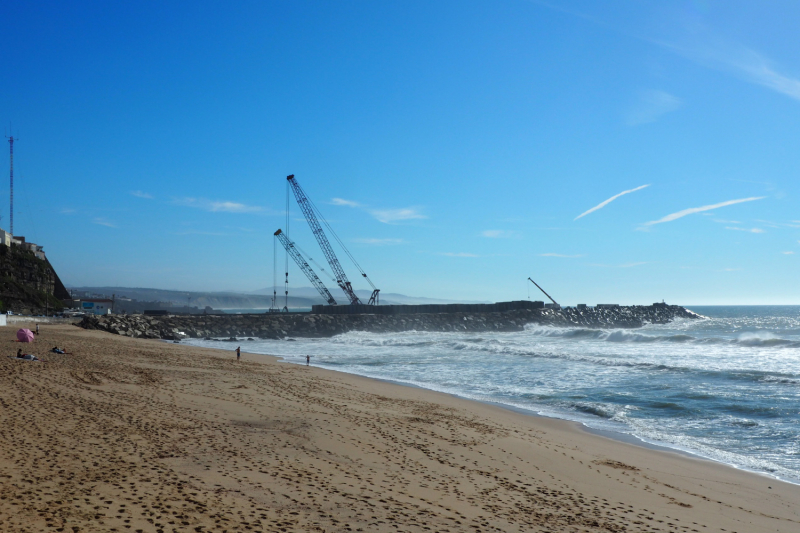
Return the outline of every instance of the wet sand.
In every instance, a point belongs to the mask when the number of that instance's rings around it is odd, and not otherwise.
[[[707,461],[616,441],[584,431],[574,423],[531,416],[438,393],[319,369],[286,364],[266,356],[243,354],[239,363],[232,351],[204,349],[157,341],[139,340],[63,325],[43,325],[37,342],[23,347],[51,362],[37,363],[0,358],[0,531],[129,531],[133,532],[212,531],[421,531],[570,531],[800,532],[800,487]],[[0,327],[4,355],[16,354],[15,326]],[[66,346],[74,355],[47,354],[54,345]]]

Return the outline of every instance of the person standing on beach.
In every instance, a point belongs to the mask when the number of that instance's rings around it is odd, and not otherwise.
[[[310,355],[308,355],[307,354],[306,359],[307,366],[309,366],[310,362]]]
[[[36,323],[36,332],[35,330],[36,335],[39,335],[39,325],[40,324]]]
[[[240,347],[237,347],[236,352],[237,361],[241,360],[240,359]]]

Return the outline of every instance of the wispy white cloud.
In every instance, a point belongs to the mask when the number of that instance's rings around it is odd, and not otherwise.
[[[683,103],[681,99],[664,91],[652,90],[641,94],[636,104],[630,109],[626,115],[626,124],[630,126],[635,126],[654,122],[664,115],[680,108]]]
[[[381,246],[382,245],[396,245],[405,243],[404,239],[392,238],[357,238],[352,240],[354,242],[364,244]]]
[[[378,221],[390,224],[400,221],[418,219],[425,219],[429,217],[419,212],[418,208],[409,207],[411,208],[387,209],[374,209],[369,211]]]
[[[703,41],[690,41],[682,43],[659,41],[653,41],[662,46],[707,67],[732,73],[744,80],[764,87],[794,99],[800,100],[800,79],[785,73],[771,60],[762,54],[752,49],[718,36],[714,36],[713,31],[708,30],[701,33],[705,36]]]
[[[753,228],[747,229],[749,228],[733,227],[725,227],[726,230],[731,230],[747,232],[759,234],[761,233],[765,233],[765,230],[758,228]]]
[[[248,213],[262,212],[265,209],[263,207],[228,201],[214,201],[206,199],[186,197],[174,200],[176,204],[191,207],[197,208],[212,212]]]
[[[514,237],[518,235],[518,233],[514,231],[504,230],[485,230],[480,233],[481,236],[489,238],[510,238]]]
[[[229,226],[222,226],[226,229],[227,229],[240,232],[251,233],[256,231],[258,231],[252,228],[233,226],[235,227]]]
[[[591,264],[591,266],[594,266],[608,268],[630,268],[643,265],[649,262],[630,262],[632,263],[627,263],[615,265],[601,264]]]
[[[470,253],[461,252],[457,253],[448,252],[444,252],[439,255],[441,255],[451,257],[457,257],[474,258],[479,257],[478,255]]]
[[[800,100],[800,80],[777,71],[777,67],[767,58],[752,50],[745,48],[738,53],[723,59],[724,63],[736,70],[751,82],[761,85],[797,100]]]
[[[356,207],[360,207],[361,205],[360,203],[353,201],[340,198],[333,198],[330,203],[333,205],[341,206]]]
[[[118,226],[111,222],[103,218],[102,218],[97,217],[93,219],[92,223],[103,226],[113,228],[117,228]]]
[[[555,253],[544,253],[540,254],[537,254],[541,257],[547,257],[568,258],[579,258],[584,256],[582,254],[576,255],[570,255]]]
[[[762,225],[773,228],[777,229],[784,228],[793,228],[795,229],[800,228],[800,223],[793,223],[794,221],[790,221],[789,223],[781,222],[776,222],[768,220],[758,219],[753,220]]]
[[[766,181],[748,180],[736,178],[724,178],[728,181],[731,181],[743,183],[748,183],[760,185],[773,189],[774,187],[774,183]]]
[[[741,199],[731,200],[719,203],[693,208],[686,209],[675,213],[670,214],[658,220],[648,222],[644,223],[644,226],[651,226],[657,224],[673,221],[682,217],[693,214],[711,210],[736,204],[753,201],[764,199],[767,197],[762,196],[760,197],[752,197]]]
[[[74,214],[78,211],[77,210],[72,208],[64,208],[60,210],[61,215],[62,214],[69,215]]]
[[[258,206],[254,206],[230,201],[212,201],[209,206],[209,210],[215,212],[225,212],[240,213],[257,212],[262,210],[262,208]]]
[[[577,216],[574,220],[577,220],[591,213],[604,207],[618,198],[624,195],[632,193],[640,190],[650,186],[650,184],[647,184],[628,190],[621,192],[602,202],[596,206],[592,208]]]
[[[172,234],[179,236],[193,235],[214,236],[225,236],[228,234],[221,232],[199,231],[192,230],[188,231],[178,232]]]
[[[750,48],[731,41],[716,33],[713,29],[703,25],[695,26],[694,30],[672,40],[655,38],[644,34],[633,34],[605,21],[581,12],[566,9],[542,0],[528,0],[537,4],[593,23],[651,43],[654,43],[704,66],[731,73],[751,83],[757,84],[800,101],[800,79],[785,72],[771,60],[762,54]],[[701,41],[695,36],[702,35]]]
[[[782,253],[782,254],[787,255],[792,255],[796,253],[793,251],[785,251],[783,252]]]
[[[138,190],[134,191],[131,191],[129,194],[136,197],[146,199],[153,199],[153,197],[151,194]]]
[[[419,207],[395,208],[371,208],[370,206],[351,200],[336,197],[331,199],[330,205],[343,206],[361,209],[367,212],[380,222],[388,224],[393,224],[404,221],[419,219],[427,219],[428,217],[422,213]]]

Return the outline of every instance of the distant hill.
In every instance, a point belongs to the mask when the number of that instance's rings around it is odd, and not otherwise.
[[[455,300],[436,299],[423,297],[409,296],[397,293],[388,293],[380,292],[380,303],[387,305],[411,305],[434,304],[467,303],[488,303],[481,301]],[[313,287],[300,287],[295,289],[290,288],[290,295],[318,300],[318,303],[325,303]],[[332,294],[339,304],[345,304],[347,302],[343,293],[340,289],[328,287]],[[371,297],[371,291],[367,290],[355,290],[357,296],[365,302]],[[265,295],[272,294],[273,288],[264,288],[253,292],[249,294]],[[278,286],[277,292],[281,295],[283,288]]]
[[[132,298],[140,301],[169,303],[175,306],[187,306],[203,308],[209,306],[215,309],[241,309],[270,308],[272,298],[272,288],[266,288],[248,293],[228,292],[207,292],[175,291],[159,289],[105,286],[107,287],[70,287],[71,290],[110,297],[115,294],[117,298]],[[395,293],[380,293],[380,304],[406,304],[410,305],[460,303],[486,303],[472,301],[444,300],[420,297],[412,297]],[[307,308],[313,305],[326,303],[313,287],[289,288],[289,308]],[[338,288],[330,290],[339,304],[347,304],[344,294]],[[371,295],[371,291],[357,290],[356,294],[366,302]],[[278,307],[284,307],[283,287],[279,287],[277,291],[278,297]]]
[[[271,296],[230,292],[209,292],[175,291],[159,289],[105,286],[107,287],[71,287],[71,290],[88,293],[92,295],[122,298],[129,298],[144,302],[157,302],[166,303],[176,307],[197,307],[202,309],[208,306],[214,309],[265,309],[271,306]],[[317,294],[317,300],[290,294],[288,307],[295,308],[305,308],[317,303],[323,303]],[[278,303],[278,307],[284,307],[284,300],[282,294]]]

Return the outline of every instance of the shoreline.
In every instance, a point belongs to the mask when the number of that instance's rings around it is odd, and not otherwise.
[[[471,402],[494,407],[524,416],[560,422],[572,426],[575,430],[623,444],[627,444],[660,453],[672,454],[755,475],[771,480],[793,486],[800,487],[800,478],[796,481],[782,478],[768,472],[754,470],[708,457],[692,451],[648,441],[635,435],[618,431],[594,428],[582,421],[558,416],[551,416],[526,408],[495,401],[472,398],[455,393],[433,389],[402,381],[365,375],[311,364],[310,366],[329,372],[357,377],[382,383],[424,391],[435,394],[445,395],[461,401]],[[280,363],[302,367],[307,365],[288,361],[283,356],[242,351],[242,354],[271,358]],[[227,351],[215,348],[207,348],[223,352]]]
[[[407,387],[450,396],[468,402],[475,402],[492,406],[525,416],[559,421],[569,424],[573,424],[576,429],[590,434],[609,439],[616,442],[628,444],[663,453],[671,453],[757,475],[779,482],[800,487],[800,477],[796,480],[786,479],[767,472],[750,469],[734,464],[708,457],[693,451],[649,441],[630,433],[591,427],[588,423],[579,420],[575,420],[565,417],[551,416],[526,408],[495,401],[472,398],[455,393],[428,388],[412,383],[343,371],[316,365],[316,368],[328,371],[350,375],[403,387]],[[252,352],[241,352],[252,355],[265,356],[273,358],[282,363],[299,366],[305,365],[288,361],[282,356]]]
[[[0,529],[12,531],[59,529],[85,531],[254,531],[448,531],[705,532],[791,531],[800,526],[800,491],[797,486],[706,460],[658,451],[589,433],[573,422],[511,411],[504,407],[318,367],[287,364],[275,356],[246,353],[239,363],[231,351],[124,337],[67,326],[47,326],[30,349],[39,356],[54,345],[66,345],[74,355],[49,357],[51,364],[33,364],[0,357],[0,476]],[[14,327],[3,327],[0,332],[10,350]]]

